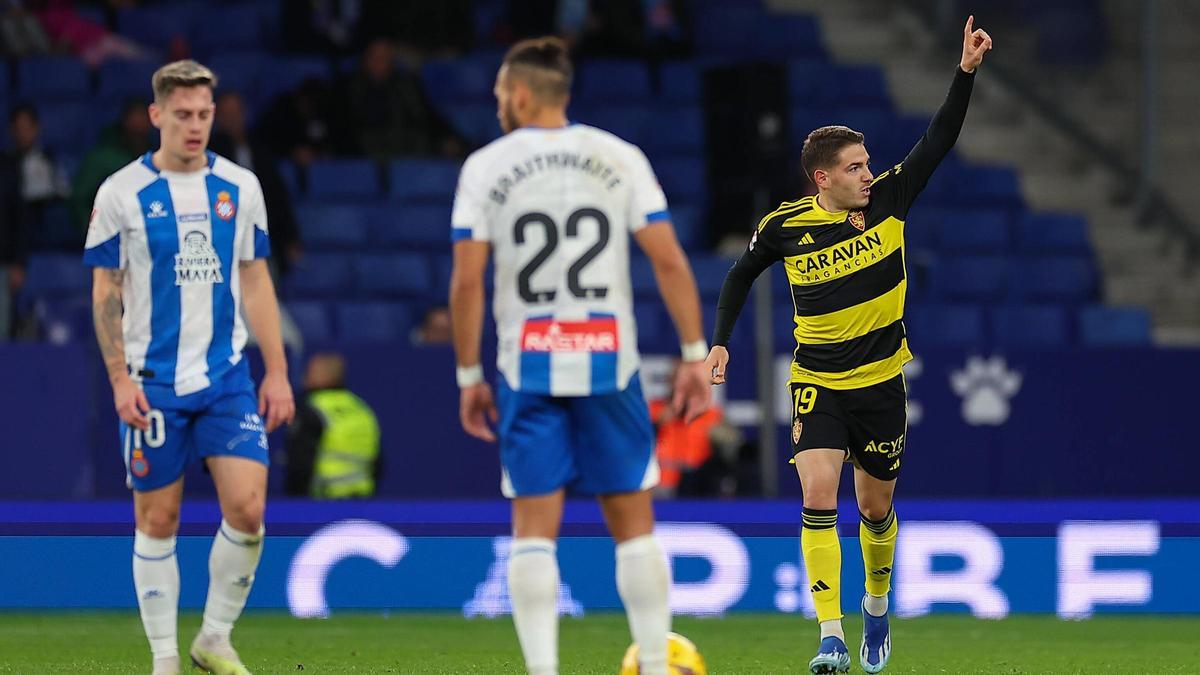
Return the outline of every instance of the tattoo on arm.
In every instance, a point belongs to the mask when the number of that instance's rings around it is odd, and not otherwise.
[[[125,271],[118,269],[104,271],[108,278],[108,283],[102,295],[98,294],[93,299],[93,318],[99,346],[106,366],[110,376],[126,367],[123,340],[122,319],[123,307],[121,290]]]

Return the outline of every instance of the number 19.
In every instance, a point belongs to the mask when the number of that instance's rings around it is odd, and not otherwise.
[[[795,414],[799,415],[806,414],[812,411],[817,397],[818,392],[815,387],[805,387],[801,388],[797,388],[793,393]]]

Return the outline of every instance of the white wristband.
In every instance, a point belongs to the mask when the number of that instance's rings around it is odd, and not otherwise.
[[[484,381],[484,375],[482,365],[476,365],[467,367],[457,366],[456,373],[457,384],[459,388],[465,388],[476,385]]]
[[[681,357],[683,361],[688,362],[704,361],[708,357],[709,350],[706,341],[702,339],[693,342],[681,345]]]

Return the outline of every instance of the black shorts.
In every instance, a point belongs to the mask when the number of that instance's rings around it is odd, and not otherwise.
[[[792,383],[790,387],[793,414],[792,441],[794,454],[814,448],[843,449],[846,453],[846,459],[879,480],[892,480],[898,476],[905,442],[907,420],[905,383],[901,374],[889,380],[864,388],[845,390],[830,389],[819,385]]]

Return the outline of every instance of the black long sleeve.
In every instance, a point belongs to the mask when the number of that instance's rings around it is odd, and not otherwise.
[[[956,143],[964,122],[973,88],[975,74],[966,72],[956,67],[955,75],[945,101],[934,115],[924,135],[911,150],[902,165],[903,170],[898,177],[904,185],[903,202],[910,204],[927,183],[935,169]]]
[[[290,425],[286,444],[287,458],[284,482],[284,493],[289,496],[310,496],[311,486],[318,446],[324,430],[324,423],[320,414],[304,399],[297,406],[295,421]]]

